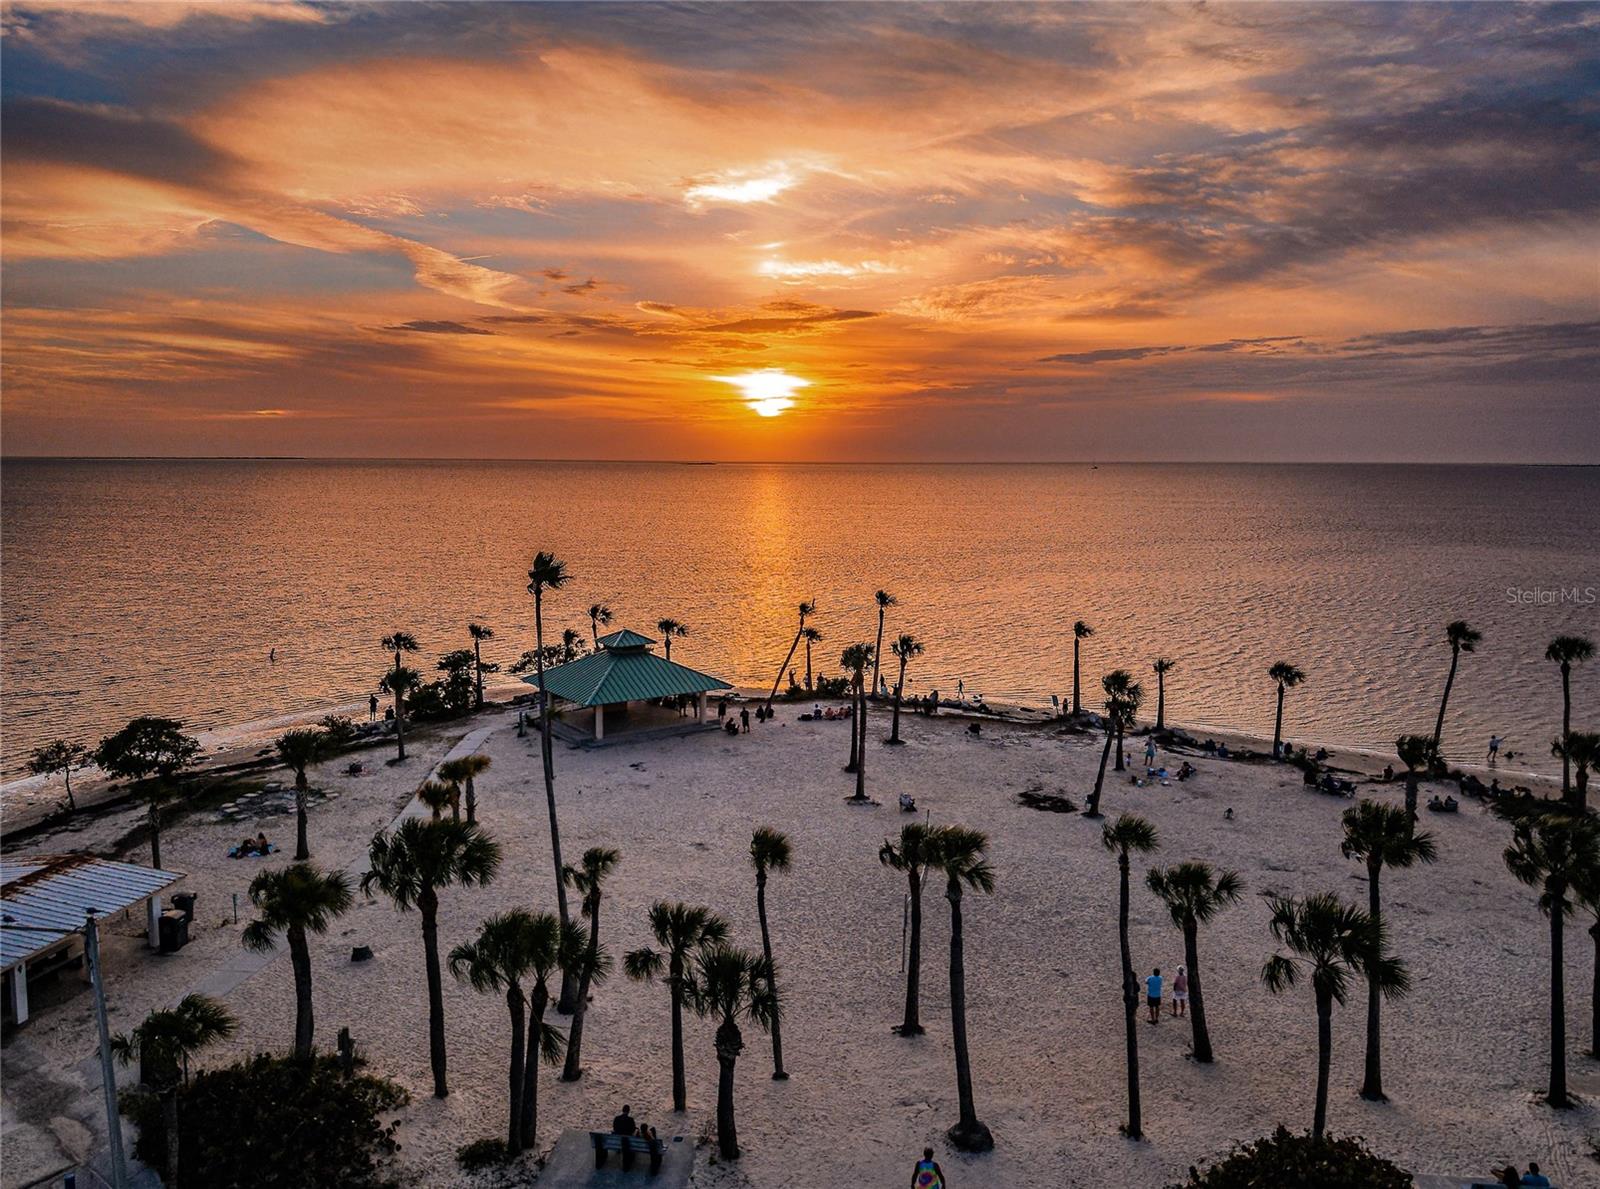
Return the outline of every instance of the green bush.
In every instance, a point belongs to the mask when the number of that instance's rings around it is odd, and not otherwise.
[[[457,1154],[457,1162],[464,1171],[475,1172],[509,1163],[510,1154],[505,1141],[493,1138],[487,1138],[472,1142],[460,1148]]]
[[[1274,1134],[1234,1148],[1229,1154],[1202,1171],[1192,1166],[1187,1179],[1167,1189],[1274,1189],[1291,1185],[1299,1189],[1411,1189],[1413,1176],[1367,1149],[1358,1137],[1313,1139],[1309,1134],[1292,1134],[1280,1125]]]
[[[222,1069],[198,1074],[180,1093],[180,1160],[183,1183],[220,1189],[387,1189],[396,1183],[384,1174],[385,1160],[400,1148],[394,1137],[398,1124],[382,1118],[409,1100],[405,1090],[387,1079],[363,1074],[345,1077],[331,1055],[300,1061],[263,1054]],[[123,1095],[123,1109],[139,1130],[134,1152],[147,1166],[165,1167],[166,1145],[159,1100],[152,1094],[132,1092]]]

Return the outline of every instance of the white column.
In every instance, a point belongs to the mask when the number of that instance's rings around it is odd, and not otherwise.
[[[595,705],[594,730],[594,739],[598,741],[603,739],[604,735],[604,705]]]
[[[24,961],[13,968],[10,974],[12,982],[11,989],[12,1003],[15,1023],[19,1025],[27,1021],[29,1017],[29,1009],[27,989],[27,963]]]
[[[159,893],[151,896],[147,904],[148,913],[147,922],[147,934],[149,948],[159,949],[160,943],[160,937],[159,924],[162,910],[161,905],[161,898]]]
[[[707,701],[707,695],[704,691],[697,695],[697,703],[696,716],[697,720],[703,721],[706,715]]]

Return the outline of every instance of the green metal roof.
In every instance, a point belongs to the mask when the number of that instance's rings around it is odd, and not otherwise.
[[[545,686],[553,696],[586,707],[714,691],[732,687],[729,682],[667,660],[648,651],[649,639],[623,630],[601,639],[601,651],[544,672]],[[527,674],[522,680],[538,688],[538,674]],[[622,644],[606,643],[624,637]]]
[[[622,629],[618,631],[599,638],[598,643],[601,648],[612,649],[649,647],[658,641],[627,629]]]

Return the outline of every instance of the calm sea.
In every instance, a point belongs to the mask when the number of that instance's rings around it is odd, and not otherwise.
[[[364,698],[387,663],[378,638],[395,628],[413,631],[430,655],[467,645],[468,620],[494,627],[493,658],[509,661],[532,642],[532,608],[524,576],[534,550],[552,549],[568,563],[573,582],[548,600],[547,634],[587,626],[586,607],[603,600],[623,624],[650,634],[664,615],[691,625],[674,657],[742,684],[769,684],[793,637],[796,603],[816,599],[820,668],[835,670],[841,647],[874,634],[873,590],[896,593],[889,631],[914,631],[927,645],[908,685],[1041,704],[1070,689],[1072,620],[1086,619],[1085,682],[1119,665],[1147,678],[1155,655],[1173,656],[1168,716],[1180,723],[1270,734],[1274,695],[1264,670],[1281,657],[1302,666],[1309,680],[1289,698],[1288,736],[1383,751],[1398,732],[1430,731],[1448,661],[1443,622],[1465,617],[1485,640],[1461,665],[1444,738],[1448,754],[1475,758],[1493,731],[1526,756],[1507,766],[1551,770],[1547,747],[1559,724],[1559,684],[1542,648],[1558,632],[1600,636],[1600,468],[1181,465],[872,466],[263,461],[7,461],[3,468],[3,697],[0,714],[4,775],[16,776],[31,746],[59,736],[91,743],[137,713],[173,715],[206,732]],[[1600,724],[1600,661],[1574,678],[1578,723]]]

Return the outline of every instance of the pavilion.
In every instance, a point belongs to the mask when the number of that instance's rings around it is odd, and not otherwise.
[[[707,693],[732,688],[729,682],[655,655],[650,649],[657,641],[624,628],[599,639],[595,653],[544,671],[544,685],[553,699],[575,707],[593,710],[593,737],[596,742],[605,738],[605,710],[611,706],[615,717],[627,716],[629,703],[654,701],[688,695],[695,697],[697,723],[705,721]],[[522,680],[539,688],[538,674],[527,674]]]

